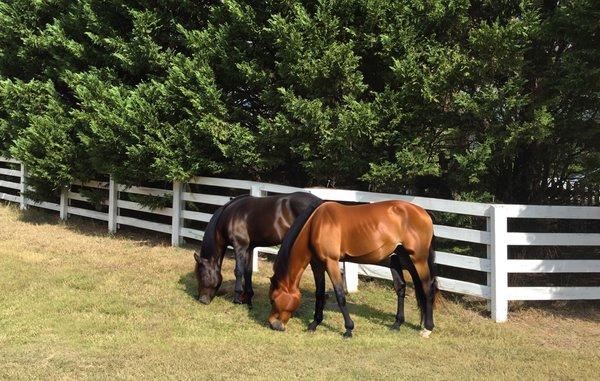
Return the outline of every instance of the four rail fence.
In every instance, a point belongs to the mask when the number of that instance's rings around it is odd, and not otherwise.
[[[464,250],[459,253],[436,251],[436,263],[453,268],[465,269],[487,275],[481,284],[445,277],[437,277],[442,290],[489,299],[492,318],[498,322],[506,321],[508,312],[508,300],[557,300],[600,299],[600,287],[561,286],[557,287],[509,287],[508,278],[511,273],[600,273],[600,258],[588,259],[509,259],[508,246],[558,246],[585,247],[596,251],[600,245],[600,234],[579,232],[535,232],[509,231],[509,219],[558,220],[600,220],[600,207],[511,205],[478,203],[347,190],[312,188],[304,189],[258,182],[204,177],[197,177],[185,183],[164,183],[163,188],[119,185],[111,179],[74,184],[61,192],[60,199],[35,202],[23,196],[26,189],[26,168],[13,159],[0,158],[0,199],[21,204],[22,210],[31,206],[57,211],[62,219],[67,219],[69,215],[77,215],[107,222],[109,231],[114,233],[121,224],[172,235],[172,245],[179,245],[183,238],[201,240],[205,226],[215,209],[227,202],[231,196],[250,193],[255,196],[301,191],[310,192],[323,199],[347,202],[371,202],[399,199],[411,202],[431,211],[453,216],[467,216],[485,221],[486,230],[442,225],[435,225],[435,235],[442,240],[478,246],[485,255],[478,257]],[[343,267],[346,286],[349,292],[357,291],[359,275],[387,279],[391,279],[390,270],[384,267],[346,263]],[[277,248],[256,248],[254,255],[254,271],[258,270],[258,252],[277,254]],[[162,201],[162,206],[149,208],[143,198]]]

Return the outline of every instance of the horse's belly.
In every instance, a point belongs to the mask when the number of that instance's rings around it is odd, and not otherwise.
[[[361,250],[357,250],[357,248],[348,249],[343,256],[344,260],[357,263],[371,264],[380,262],[387,258],[395,250],[399,243],[386,242],[382,244],[377,247],[371,247],[369,248],[365,247]]]

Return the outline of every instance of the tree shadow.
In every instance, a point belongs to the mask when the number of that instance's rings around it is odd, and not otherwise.
[[[130,226],[121,225],[115,234],[109,234],[106,222],[96,220],[70,214],[68,220],[61,220],[58,214],[47,210],[42,210],[34,207],[20,212],[18,216],[19,221],[38,226],[46,225],[51,226],[63,226],[75,233],[93,237],[115,237],[120,239],[131,240],[141,245],[154,247],[161,246],[166,247],[171,245],[170,238],[170,234],[155,232],[150,232],[147,230]],[[195,250],[199,245],[186,243],[180,246],[185,249]]]
[[[266,321],[271,309],[268,293],[269,289],[268,283],[262,282],[253,282],[254,294],[252,309],[243,304],[239,307],[247,309],[248,316],[252,318],[256,323],[262,326],[268,326]],[[390,327],[395,320],[395,314],[384,312],[374,308],[366,304],[353,302],[349,301],[347,305],[351,316],[358,316],[375,324]],[[300,320],[305,328],[313,319],[315,296],[314,291],[302,288],[302,304],[294,313],[294,317]],[[190,298],[197,299],[197,285],[194,272],[190,272],[180,277],[179,284],[184,286],[182,291],[186,293]],[[235,280],[225,280],[217,294],[216,298],[225,298],[228,302],[232,302]],[[325,311],[340,313],[333,291],[330,291],[325,306]],[[343,333],[344,331],[342,326],[331,324],[325,319],[319,328],[334,332]],[[406,321],[403,326],[416,331],[420,331],[420,326],[414,324]],[[395,304],[396,298],[395,293],[391,292],[390,295]],[[202,307],[210,308],[211,305]]]

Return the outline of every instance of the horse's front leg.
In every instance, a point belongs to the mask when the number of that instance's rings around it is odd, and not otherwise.
[[[314,277],[316,290],[315,293],[315,305],[314,320],[310,323],[307,330],[312,332],[316,330],[317,326],[322,322],[323,318],[323,312],[326,298],[325,289],[325,267],[322,262],[314,259],[311,262],[311,267]]]
[[[235,279],[234,297],[233,302],[237,304],[243,304],[244,300],[243,296],[244,290],[242,283],[243,277],[245,273],[245,258],[248,247],[235,245],[235,268],[234,272],[236,280]]]
[[[354,323],[350,317],[346,304],[346,300],[345,293],[343,285],[343,279],[339,267],[339,262],[336,260],[330,260],[332,259],[326,261],[326,269],[331,279],[336,296],[339,307],[342,313],[344,318],[346,332],[342,335],[346,338],[352,337],[352,331],[354,328]]]

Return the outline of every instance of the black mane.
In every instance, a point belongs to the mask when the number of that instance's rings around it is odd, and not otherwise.
[[[207,259],[211,258],[216,254],[215,237],[217,224],[222,213],[225,209],[227,207],[236,201],[242,198],[248,197],[250,195],[242,195],[233,198],[217,210],[212,216],[205,230],[201,246],[201,250],[200,257]]]
[[[286,235],[285,235],[277,256],[274,263],[274,273],[270,283],[275,284],[280,281],[287,271],[292,247],[296,240],[300,232],[312,214],[324,201],[319,199],[312,202],[302,213],[297,216]]]

